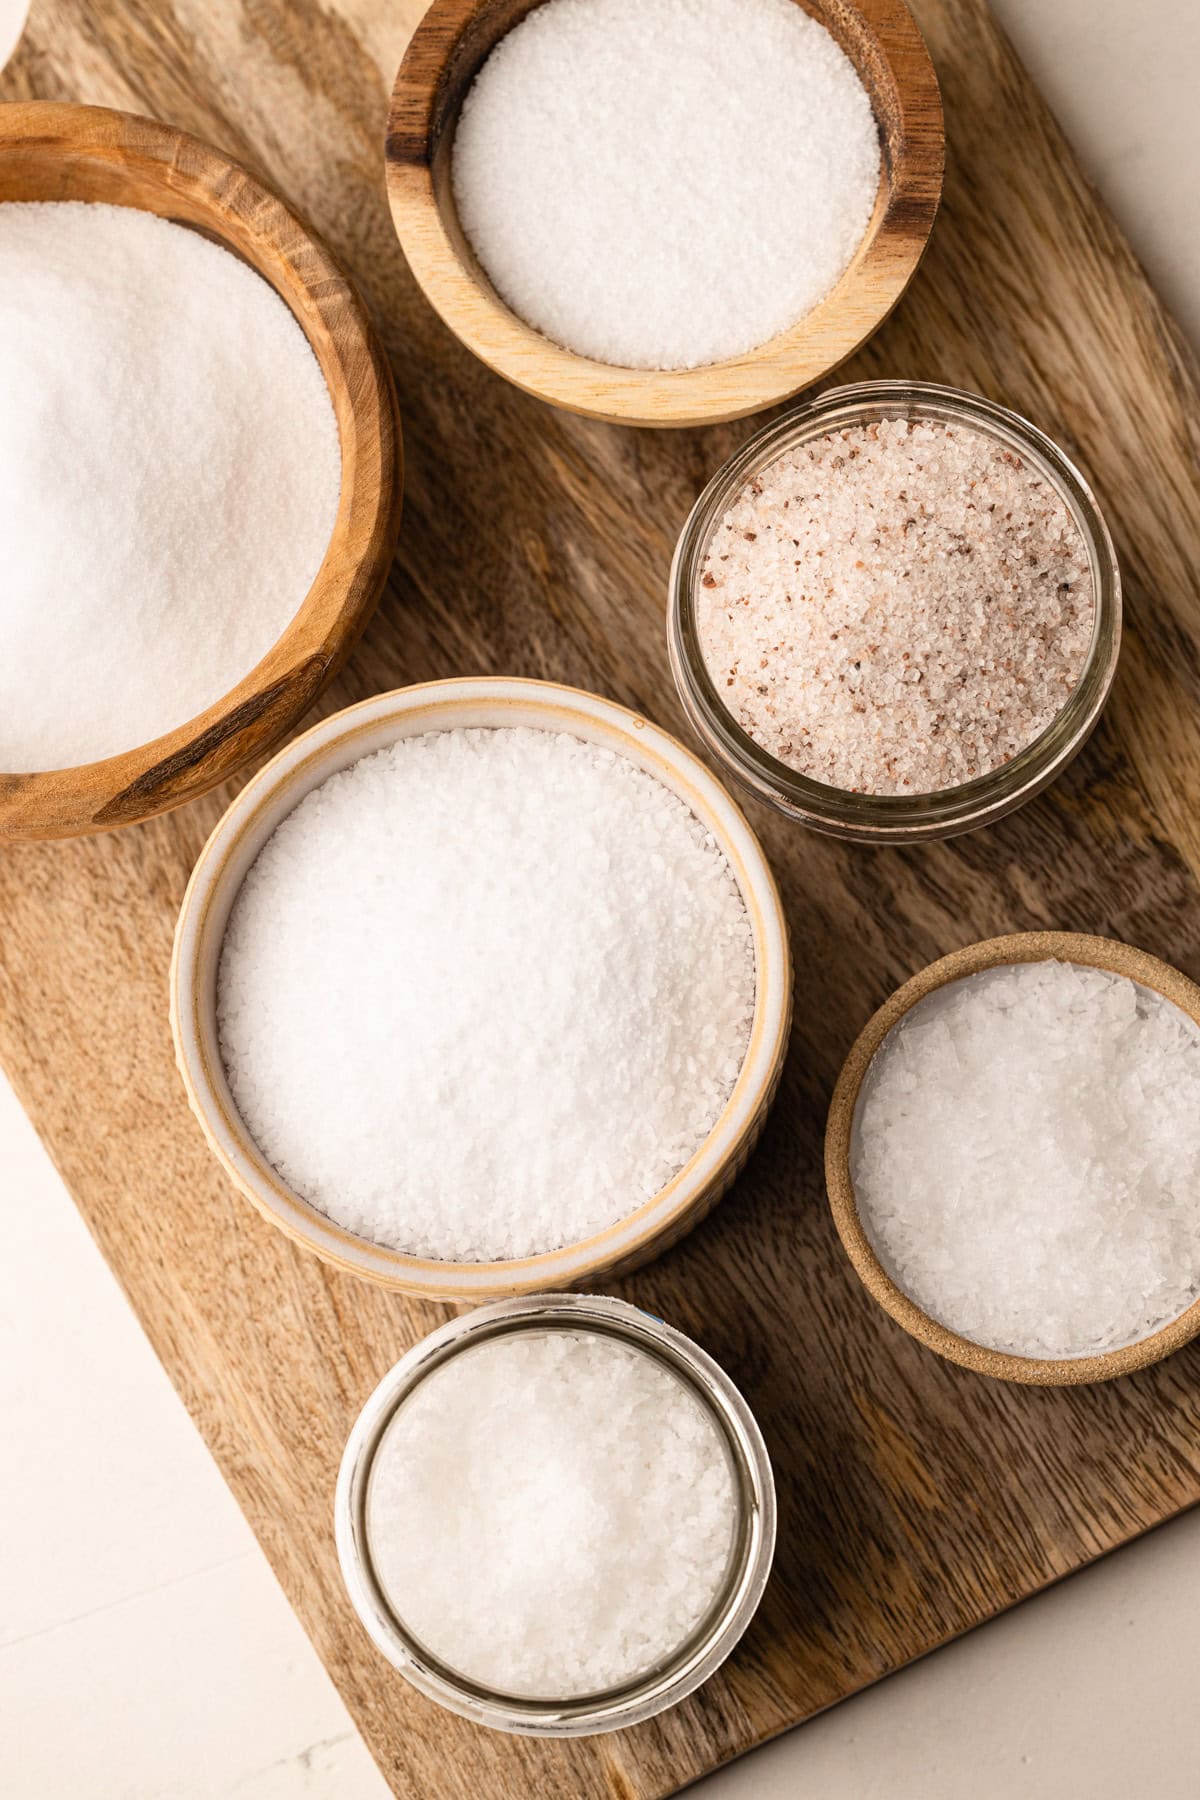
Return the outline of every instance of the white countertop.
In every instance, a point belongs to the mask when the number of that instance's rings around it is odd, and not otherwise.
[[[381,1800],[387,1789],[22,1112],[0,1077],[0,1191],[8,1254],[0,1273],[0,1412],[10,1479],[0,1485],[0,1531],[10,1549],[0,1564],[0,1786],[8,1800]],[[696,1800],[1077,1800],[1195,1800],[1200,1793],[1200,1724],[1190,1651],[1200,1607],[1200,1510],[696,1786]],[[1100,187],[1192,341],[1200,344],[1199,4],[1185,0],[992,0]],[[7,53],[21,0],[0,0],[0,63]]]

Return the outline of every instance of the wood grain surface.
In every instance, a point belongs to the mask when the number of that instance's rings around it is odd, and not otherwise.
[[[588,416],[619,423],[670,426],[728,421],[784,400],[834,369],[874,331],[901,297],[926,246],[941,192],[944,158],[943,121],[937,79],[905,0],[796,0],[831,32],[860,75],[880,127],[883,154],[879,190],[867,232],[848,268],[822,303],[782,333],[736,358],[692,369],[668,371],[615,368],[554,345],[507,308],[476,258],[458,220],[452,192],[451,149],[461,106],[479,69],[499,41],[539,0],[432,0],[409,45],[394,85],[386,135],[387,183],[392,214],[412,272],[437,312],[474,353],[525,391]]]
[[[776,1464],[781,1507],[777,1568],[758,1618],[727,1669],[676,1711],[631,1732],[574,1744],[510,1741],[441,1715],[388,1670],[355,1624],[335,1570],[331,1510],[338,1456],[354,1412],[390,1361],[446,1315],[332,1271],[275,1233],[219,1175],[189,1114],[172,1059],[165,990],[174,914],[220,796],[113,836],[0,851],[0,1056],[396,1793],[422,1800],[652,1800],[951,1637],[1200,1498],[1200,1346],[1102,1387],[1046,1390],[1000,1385],[951,1366],[913,1341],[865,1294],[840,1249],[823,1193],[820,1138],[837,1067],[872,1010],[908,974],[970,940],[1017,929],[1068,928],[1119,936],[1200,974],[1200,655],[1197,371],[979,0],[919,0],[917,10],[944,87],[949,153],[944,207],[917,281],[852,373],[924,376],[978,388],[1027,412],[1075,451],[1107,508],[1127,576],[1128,634],[1113,699],[1101,729],[1055,789],[985,834],[917,849],[869,851],[813,836],[756,807],[751,811],[781,880],[797,964],[796,1020],[782,1094],[746,1175],[701,1228],[616,1289],[692,1334],[734,1374],[756,1410]],[[398,382],[408,453],[406,522],[388,594],[324,707],[432,675],[486,671],[548,676],[595,688],[681,730],[667,672],[663,619],[669,553],[692,498],[747,427],[650,434],[543,408],[485,370],[436,320],[405,271],[384,198],[381,144],[391,81],[417,8],[405,0],[35,0],[27,39],[2,84],[6,96],[88,99],[160,114],[261,169],[347,260],[380,324]]]

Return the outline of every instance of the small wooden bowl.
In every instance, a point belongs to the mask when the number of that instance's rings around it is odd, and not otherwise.
[[[844,1247],[860,1279],[879,1304],[916,1339],[952,1362],[991,1377],[1033,1385],[1054,1386],[1093,1383],[1123,1375],[1156,1363],[1200,1333],[1200,1299],[1170,1323],[1135,1343],[1096,1355],[1065,1359],[1030,1358],[986,1348],[952,1331],[919,1308],[888,1276],[860,1220],[850,1174],[851,1137],[858,1097],[870,1063],[890,1031],[913,1006],[943,985],[1000,965],[1056,960],[1081,964],[1122,975],[1164,996],[1200,1025],[1200,989],[1178,971],[1153,956],[1115,940],[1069,932],[1037,932],[1010,935],[979,942],[939,959],[903,985],[873,1016],[852,1047],[838,1079],[829,1111],[825,1143],[825,1176],[833,1216]]]
[[[774,879],[758,841],[730,795],[696,757],[662,730],[612,702],[557,684],[492,677],[432,682],[375,697],[324,720],[290,743],[236,796],[196,862],[179,917],[171,969],[171,1017],[178,1065],[193,1109],[225,1173],[275,1225],[328,1262],[392,1288],[429,1299],[483,1300],[589,1284],[599,1277],[635,1267],[683,1236],[726,1192],[753,1149],[778,1086],[790,1025],[792,978],[787,928]],[[731,1097],[704,1144],[666,1187],[623,1220],[590,1239],[527,1259],[461,1264],[410,1256],[349,1233],[287,1187],[259,1150],[239,1116],[222,1067],[216,1019],[216,983],[221,944],[234,898],[262,845],[305,795],[338,770],[403,737],[449,728],[515,726],[564,731],[624,755],[682,797],[723,846],[752,920],[757,988],[750,1043]]]
[[[386,142],[387,185],[393,220],[411,269],[431,304],[469,349],[513,384],[560,407],[611,421],[652,426],[682,426],[733,419],[785,400],[838,366],[884,321],[912,277],[927,242],[940,198],[944,157],[943,119],[937,79],[919,31],[903,0],[796,0],[828,29],[856,67],[871,99],[882,139],[882,180],[867,233],[847,271],[822,303],[790,328],[740,357],[686,371],[635,370],[603,364],[557,346],[513,313],[497,294],[464,237],[451,192],[451,148],[462,102],[486,56],[539,0],[433,0],[410,42],[394,86]]]
[[[363,305],[326,249],[275,194],[213,146],[152,120],[99,107],[41,103],[0,104],[0,201],[79,200],[136,207],[194,228],[241,257],[269,282],[293,312],[321,365],[335,410],[341,448],[342,488],[333,535],[314,583],[282,637],[224,698],[164,736],[110,758],[56,771],[0,775],[0,839],[69,837],[138,822],[207,792],[277,740],[301,717],[344,661],[372,611],[385,583],[399,527],[402,458],[396,401],[389,365]]]

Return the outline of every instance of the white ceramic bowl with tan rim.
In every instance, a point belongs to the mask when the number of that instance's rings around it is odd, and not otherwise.
[[[499,296],[468,243],[455,209],[451,178],[452,145],[462,104],[479,70],[499,41],[537,5],[539,0],[432,0],[410,41],[392,93],[385,152],[388,195],[393,221],[413,275],[445,323],[475,355],[514,385],[556,406],[612,421],[652,426],[701,424],[743,416],[789,398],[839,365],[883,323],[915,272],[931,231],[941,192],[944,157],[943,114],[936,75],[916,23],[903,0],[795,0],[830,32],[856,69],[872,103],[882,148],[880,186],[864,238],[847,269],[823,301],[794,324],[740,356],[690,369],[664,371],[607,365],[556,345],[512,311]]]
[[[213,1152],[232,1181],[276,1226],[330,1263],[399,1290],[430,1299],[483,1300],[570,1287],[638,1265],[684,1235],[728,1189],[757,1140],[778,1084],[790,1025],[792,978],[787,929],[777,889],[762,849],[736,803],[700,761],[668,734],[621,706],[575,689],[536,681],[488,677],[429,683],[378,696],[326,719],[288,745],[237,795],[197,860],[179,917],[171,969],[171,1016],[177,1059],[189,1099]],[[452,728],[518,726],[568,732],[622,754],[680,796],[711,832],[727,856],[749,913],[756,961],[756,999],[749,1046],[731,1097],[702,1146],[666,1187],[620,1222],[591,1238],[525,1259],[484,1263],[445,1262],[404,1254],[345,1231],[288,1187],[260,1152],[237,1112],[220,1058],[216,1014],[216,986],[220,948],[233,901],[253,860],[276,827],[307,793],[336,772],[403,737]]]
[[[1163,1327],[1134,1342],[1100,1354],[1058,1359],[1026,1357],[996,1350],[963,1337],[928,1314],[897,1286],[885,1269],[860,1218],[850,1173],[850,1155],[858,1099],[870,1064],[890,1032],[915,1005],[945,985],[995,967],[1049,960],[1075,963],[1122,975],[1166,998],[1200,1026],[1200,989],[1181,973],[1156,957],[1116,940],[1071,932],[1032,932],[984,940],[939,959],[908,981],[876,1012],[853,1045],[840,1073],[829,1111],[825,1143],[825,1173],[830,1204],[842,1244],[865,1287],[890,1316],[921,1343],[951,1361],[984,1375],[1031,1385],[1054,1386],[1099,1382],[1136,1371],[1160,1360],[1200,1333],[1200,1299]]]

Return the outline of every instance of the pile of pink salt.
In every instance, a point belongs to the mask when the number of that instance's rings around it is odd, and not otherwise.
[[[984,431],[932,421],[895,418],[834,431],[790,449],[746,483],[713,534],[703,565],[696,601],[698,635],[711,680],[734,719],[765,751],[813,780],[847,791],[887,796],[938,792],[994,771],[1036,740],[1062,710],[1085,668],[1093,632],[1094,596],[1088,554],[1080,530],[1059,492],[1036,468]]]

